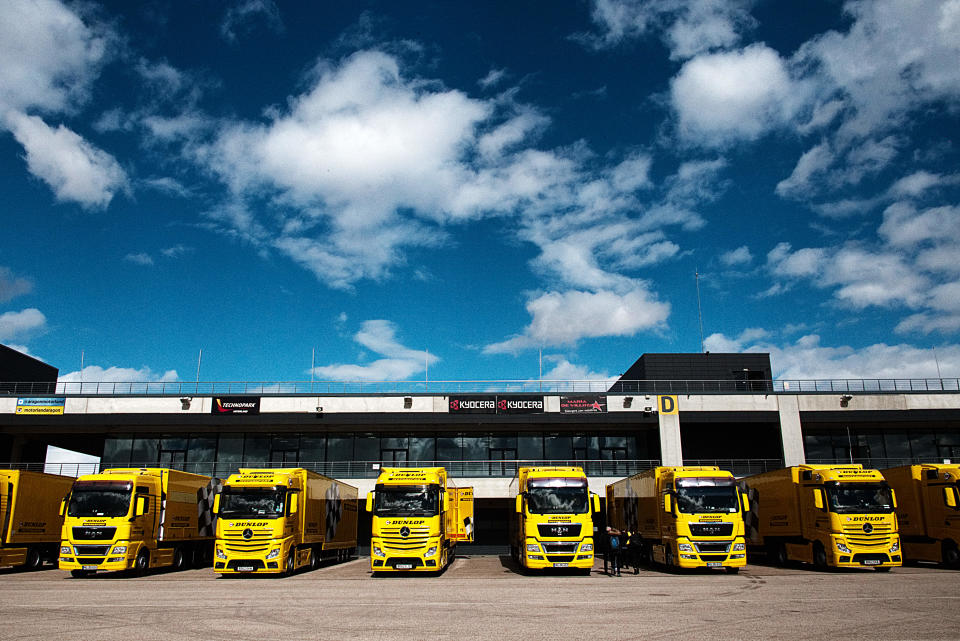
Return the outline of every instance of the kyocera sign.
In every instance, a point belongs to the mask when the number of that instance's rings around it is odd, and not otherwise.
[[[472,395],[470,396],[450,396],[448,406],[450,413],[461,414],[475,413],[498,414],[542,413],[544,409],[544,396],[522,395],[501,396],[493,395]]]

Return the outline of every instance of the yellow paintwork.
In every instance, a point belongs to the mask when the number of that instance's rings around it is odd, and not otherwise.
[[[533,514],[528,511],[526,500],[520,500],[520,511],[513,513],[511,523],[511,544],[520,565],[528,569],[541,569],[565,567],[589,570],[594,565],[593,519],[596,499],[594,495],[588,493],[588,511],[582,514]],[[529,480],[541,478],[562,478],[581,479],[586,483],[586,476],[581,467],[520,467],[510,486],[514,502],[527,491]],[[541,526],[569,526],[577,534],[554,536],[542,535],[539,528]],[[558,548],[548,553],[545,545],[553,544]]]
[[[370,562],[372,572],[436,572],[445,568],[454,559],[457,541],[473,542],[473,487],[456,488],[448,477],[444,467],[429,468],[382,468],[377,480],[377,486],[437,485],[442,492],[441,513],[426,517],[380,517],[373,513]],[[372,503],[375,492],[371,494],[367,502]]]
[[[74,571],[114,571],[132,569],[140,552],[145,551],[149,556],[149,568],[166,567],[174,564],[175,552],[179,547],[187,563],[194,552],[202,553],[205,545],[207,555],[213,540],[212,531],[202,532],[199,525],[198,510],[200,491],[211,486],[211,477],[163,468],[113,468],[97,474],[80,476],[75,483],[97,481],[128,482],[133,490],[126,514],[118,517],[76,517],[65,515],[61,537],[61,547],[69,547],[71,552],[60,551],[59,569]],[[113,534],[102,538],[88,539],[76,537],[74,527],[81,531],[114,529]],[[147,496],[148,512],[139,516],[135,514],[137,496]],[[144,494],[138,494],[135,488],[143,488]]]
[[[607,486],[607,523],[616,529],[634,534],[632,541],[634,546],[648,546],[654,561],[682,568],[701,568],[708,567],[739,568],[746,565],[746,555],[742,511],[731,513],[687,513],[677,510],[674,504],[670,512],[664,511],[664,495],[675,490],[677,480],[683,478],[716,478],[733,480],[733,475],[716,467],[698,466],[674,467],[660,466],[621,480]],[[711,536],[692,533],[691,526],[713,525],[729,529],[729,533]]]
[[[960,477],[960,464],[920,464],[883,470],[883,475],[896,493],[898,504],[896,509],[905,560],[944,563],[950,561],[943,556],[957,553],[957,546],[960,542],[960,498],[958,494],[958,481]],[[954,505],[949,505],[945,493],[952,494]]]
[[[783,545],[788,560],[813,563],[815,552],[821,545],[826,557],[826,564],[832,567],[897,567],[901,565],[900,539],[896,513],[872,513],[868,514],[848,513],[840,514],[816,507],[815,492],[827,483],[882,483],[885,479],[878,470],[864,468],[858,464],[842,465],[801,465],[748,477],[741,482],[748,489],[751,508],[747,531],[748,545],[755,549],[765,547],[770,551],[777,545]],[[872,561],[880,561],[866,566],[855,559],[857,555],[873,555]],[[809,480],[803,477],[809,472]],[[837,546],[845,546],[848,552]]]
[[[62,519],[59,513],[60,504],[73,482],[74,478],[36,472],[2,469],[0,473],[0,567],[23,565],[27,560],[28,549],[34,548],[45,558],[54,558],[60,538]]]
[[[250,519],[218,518],[217,523],[214,568],[219,574],[277,574],[295,570],[310,564],[312,555],[341,555],[357,547],[357,488],[302,468],[284,469],[243,469],[228,478],[223,487],[266,488],[287,487],[288,496],[284,514],[279,517]],[[291,510],[291,495],[296,495],[296,511]]]

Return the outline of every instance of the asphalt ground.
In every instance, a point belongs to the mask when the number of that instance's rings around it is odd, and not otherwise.
[[[219,578],[212,570],[159,571],[143,576],[100,575],[80,580],[54,569],[31,572],[0,571],[0,639],[94,641],[183,640],[223,641],[395,639],[404,641],[485,639],[534,641],[694,639],[877,640],[960,639],[960,572],[932,567],[903,567],[884,574],[871,571],[829,571],[749,565],[736,576],[711,571],[672,573],[649,568],[617,578],[605,575],[599,562],[590,576],[549,573],[527,576],[520,574],[507,556],[460,556],[443,575],[371,577],[367,557],[282,578],[260,577]]]

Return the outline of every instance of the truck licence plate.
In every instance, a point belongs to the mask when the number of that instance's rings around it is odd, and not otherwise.
[[[239,566],[236,568],[238,572],[250,572],[254,571],[254,567],[252,566]]]
[[[97,570],[99,566],[93,565],[83,565],[81,570]]]
[[[709,568],[713,568],[722,567],[722,562],[707,562],[706,565]]]
[[[404,563],[406,564],[397,564],[396,563],[395,568],[399,570],[409,570],[413,568],[413,565],[408,563]]]
[[[555,563],[554,562],[553,567],[558,568],[564,568],[569,567],[569,563]]]
[[[864,566],[865,565],[880,565],[882,561],[875,559],[867,559],[862,562]]]

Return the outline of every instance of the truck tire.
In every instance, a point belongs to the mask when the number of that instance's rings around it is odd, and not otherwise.
[[[960,551],[959,551],[956,543],[950,540],[945,540],[942,545],[942,561],[945,566],[955,567],[960,565]]]
[[[135,561],[134,568],[138,576],[143,576],[149,568],[149,551],[143,548],[138,554]]]
[[[320,551],[315,547],[311,549],[309,566],[311,570],[315,570],[319,567],[320,563]],[[338,555],[339,557],[339,550]]]
[[[284,575],[289,576],[293,574],[296,567],[296,563],[295,558],[296,552],[293,548],[288,553],[285,565],[285,570]]]
[[[43,563],[39,548],[33,547],[28,547],[26,554],[25,561],[22,567],[25,570],[38,570],[42,565]]]
[[[825,550],[823,546],[820,542],[814,544],[813,555],[813,563],[816,568],[821,570],[827,568],[827,558]]]
[[[774,564],[780,567],[786,567],[789,561],[785,545],[786,544],[782,543],[774,543],[773,548],[772,557]]]
[[[172,565],[174,570],[183,570],[187,565],[187,555],[183,547],[178,546],[174,549]]]
[[[79,569],[75,569],[70,571],[71,576],[75,578],[84,578],[90,576],[91,572],[86,570]]]

